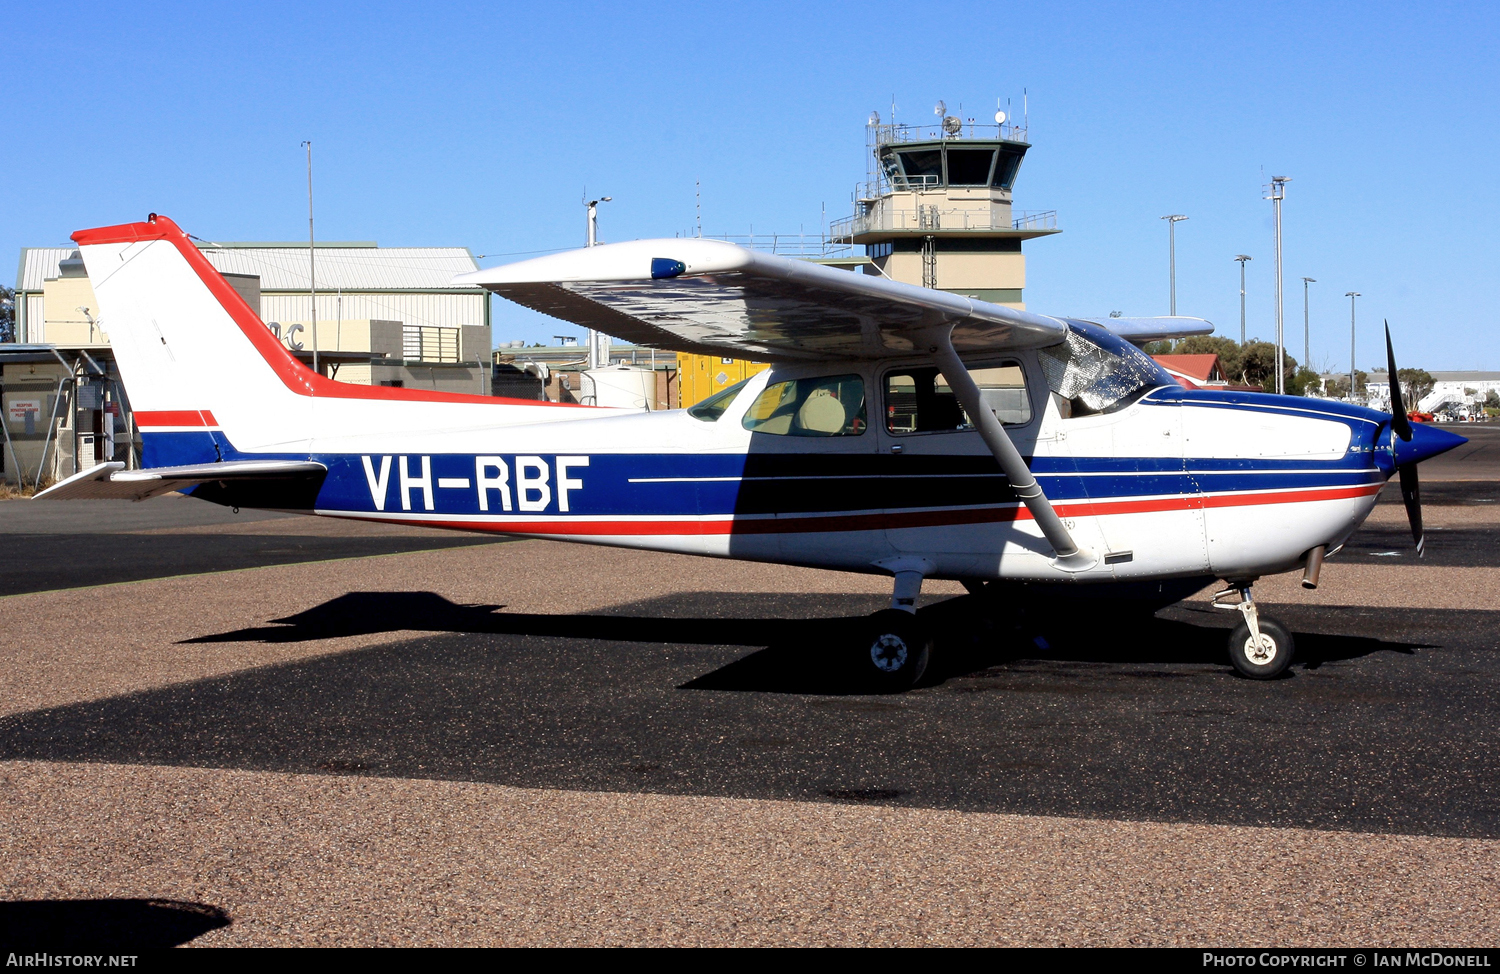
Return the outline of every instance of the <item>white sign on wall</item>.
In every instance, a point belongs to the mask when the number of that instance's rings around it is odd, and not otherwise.
[[[43,404],[41,399],[27,399],[11,398],[7,405],[7,420],[13,428],[23,428],[31,433],[40,420]]]

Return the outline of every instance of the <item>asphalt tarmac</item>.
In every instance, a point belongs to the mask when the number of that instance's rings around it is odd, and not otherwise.
[[[894,698],[853,693],[826,651],[839,637],[837,620],[880,608],[880,598],[696,592],[566,616],[499,613],[454,605],[429,594],[373,593],[343,596],[281,624],[202,636],[201,641],[292,641],[380,629],[447,629],[455,632],[7,718],[0,725],[0,760],[86,761],[473,781],[536,788],[890,804],[970,811],[1500,838],[1500,731],[1491,716],[1500,704],[1499,612],[1274,610],[1295,632],[1301,660],[1292,679],[1266,683],[1237,679],[1224,660],[1229,615],[1189,603],[1128,631],[1056,634],[1047,651],[1016,637],[980,652],[949,651],[927,687]]]
[[[173,576],[494,543],[493,537],[374,524],[357,533],[333,533],[317,518],[245,510],[240,512],[174,493],[140,503],[127,501],[11,502],[0,504],[0,596]]]
[[[878,578],[274,516],[246,517],[180,497],[108,511],[6,501],[0,513],[0,731],[0,889],[0,929],[104,927],[153,932],[169,943],[1223,943],[1226,930],[1261,943],[1474,943],[1500,931],[1500,730],[1493,719],[1500,687],[1500,517],[1496,481],[1458,479],[1496,461],[1487,427],[1471,448],[1423,466],[1428,556],[1418,562],[1394,491],[1327,569],[1318,593],[1300,593],[1293,579],[1266,580],[1260,601],[1296,635],[1299,660],[1285,680],[1240,680],[1223,657],[1232,616],[1193,598],[1146,620],[985,625],[955,585],[929,585],[921,609],[945,634],[928,679],[907,695],[868,696],[849,683],[834,651],[849,620],[886,604]],[[1252,905],[1274,898],[1274,923]]]

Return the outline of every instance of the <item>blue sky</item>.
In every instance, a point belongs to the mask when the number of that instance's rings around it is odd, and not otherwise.
[[[1028,307],[1059,314],[1167,313],[1166,212],[1190,215],[1178,228],[1178,312],[1211,318],[1224,334],[1238,334],[1238,253],[1249,253],[1250,333],[1274,335],[1271,210],[1261,198],[1261,175],[1291,175],[1284,218],[1289,348],[1301,352],[1302,276],[1312,276],[1313,364],[1348,367],[1348,290],[1360,290],[1360,367],[1379,361],[1380,319],[1389,317],[1403,366],[1500,369],[1500,334],[1494,314],[1500,197],[1497,46],[1500,8],[1493,4],[1047,4],[967,3],[306,4],[103,4],[11,6],[0,76],[10,107],[0,152],[5,198],[0,254],[64,241],[72,230],[164,213],[205,239],[298,239],[306,232],[303,138],[315,140],[319,237],[409,245],[467,245],[490,265],[583,242],[582,192],[613,195],[600,220],[604,240],[670,235],[693,227],[695,181],[700,181],[706,233],[793,232],[848,213],[851,190],[864,174],[863,122],[871,110],[926,123],[938,98],[967,115],[992,115],[996,99],[1029,93],[1032,148],[1016,187],[1017,209],[1058,209],[1062,234],[1028,244]],[[494,338],[544,340],[567,328],[497,300]]]

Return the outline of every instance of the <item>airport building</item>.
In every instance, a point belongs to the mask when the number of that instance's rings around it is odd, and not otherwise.
[[[1435,371],[1430,373],[1434,383],[1432,391],[1424,396],[1419,402],[1408,404],[1408,408],[1431,413],[1449,413],[1467,419],[1482,417],[1484,405],[1491,394],[1500,396],[1500,372],[1488,371]],[[1366,394],[1371,404],[1377,408],[1389,408],[1390,388],[1389,372],[1378,370],[1369,374],[1366,384]],[[1329,378],[1347,380],[1347,373],[1325,376],[1325,385]]]
[[[830,226],[830,244],[863,246],[869,261],[863,272],[1017,308],[1024,308],[1025,266],[1022,241],[1058,233],[1055,211],[1013,211],[1013,191],[1020,167],[1029,146],[1026,127],[1012,125],[999,113],[996,124],[981,124],[948,114],[934,127],[884,123],[874,114],[867,125],[868,177],[855,193],[854,214]]]
[[[355,384],[405,386],[477,394],[490,394],[490,302],[484,289],[452,286],[452,276],[478,269],[467,248],[383,248],[372,242],[321,242],[310,252],[306,243],[199,243],[200,250],[294,355],[311,367],[316,350],[319,371],[331,378]],[[0,398],[4,411],[0,464],[6,482],[31,484],[63,477],[108,459],[135,464],[139,456],[128,399],[110,353],[107,315],[102,315],[83,263],[74,247],[23,248],[17,275],[16,344],[0,345]]]

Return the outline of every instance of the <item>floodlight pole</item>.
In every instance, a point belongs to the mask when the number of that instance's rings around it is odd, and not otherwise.
[[[1277,176],[1272,178],[1270,198],[1273,204],[1275,235],[1275,291],[1276,313],[1276,382],[1275,387],[1277,394],[1284,394],[1284,329],[1282,237],[1282,203],[1285,192],[1285,184],[1290,181],[1290,177]]]
[[[1253,259],[1250,255],[1240,254],[1233,259],[1240,264],[1241,283],[1239,292],[1241,309],[1241,334],[1240,343],[1243,347],[1246,342],[1246,288],[1245,263]]]
[[[1189,219],[1186,215],[1172,214],[1160,218],[1169,221],[1169,270],[1170,292],[1170,315],[1176,316],[1175,248],[1175,223]]]
[[[1351,359],[1349,396],[1350,402],[1354,402],[1355,388],[1355,299],[1362,293],[1350,291],[1345,296],[1349,297],[1351,302]]]
[[[612,197],[606,196],[593,200],[584,199],[587,212],[586,247],[592,248],[597,245],[597,208],[600,203],[612,201]],[[587,368],[592,371],[600,366],[598,351],[598,340],[596,330],[589,328],[587,334],[588,341]]]
[[[1316,279],[1308,277],[1303,277],[1304,289],[1304,354],[1303,367],[1310,369],[1310,324],[1308,287],[1309,283],[1316,283]]]
[[[313,371],[320,374],[319,349],[317,326],[315,274],[315,246],[313,212],[313,196],[311,140],[306,140],[301,143],[306,150],[307,160],[309,213],[309,267],[311,312],[310,316],[313,351]]]

